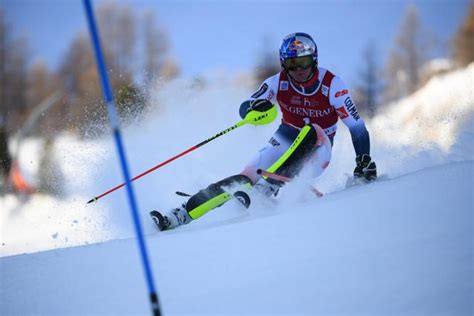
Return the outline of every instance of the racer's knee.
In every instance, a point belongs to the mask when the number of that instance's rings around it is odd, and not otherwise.
[[[311,170],[311,175],[314,179],[315,178],[319,177],[326,169],[329,166],[331,158],[331,148],[330,144],[326,143],[317,148],[311,160],[310,166]]]

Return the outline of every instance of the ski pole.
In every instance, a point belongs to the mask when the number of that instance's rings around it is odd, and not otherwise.
[[[134,181],[142,177],[183,156],[214,140],[219,137],[228,133],[246,124],[259,125],[267,124],[271,122],[275,119],[277,115],[277,111],[274,105],[272,108],[264,112],[257,112],[255,111],[249,112],[245,118],[234,125],[207,139],[203,141],[198,144],[193,146],[177,155],[172,157],[167,160],[136,176],[130,180],[130,182]],[[101,198],[123,187],[127,183],[122,183],[97,196],[93,198],[87,202],[88,204],[97,201]]]

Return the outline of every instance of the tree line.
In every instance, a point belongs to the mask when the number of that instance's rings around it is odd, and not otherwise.
[[[105,107],[101,105],[102,93],[88,33],[84,30],[74,37],[57,70],[53,71],[44,62],[38,61],[28,67],[28,49],[26,40],[14,37],[3,13],[0,9],[0,126],[13,133],[24,123],[35,107],[55,92],[60,94],[60,98],[52,105],[36,128],[36,133],[49,133],[60,130],[72,130],[84,136],[94,136],[101,133],[106,119]],[[138,116],[146,106],[146,88],[156,78],[168,80],[179,75],[179,68],[169,53],[169,44],[166,32],[152,12],[138,13],[126,5],[107,3],[98,7],[97,14],[110,77],[119,112],[125,118]],[[380,106],[408,95],[418,89],[430,76],[423,67],[427,62],[430,49],[429,33],[423,29],[416,7],[412,4],[406,10],[385,65],[381,67],[376,43],[370,40],[360,57],[361,63],[357,84],[353,94],[359,109],[369,115],[373,115]],[[450,44],[451,59],[456,66],[465,66],[474,60],[474,4],[471,3],[465,19],[461,23]],[[280,70],[278,60],[267,52],[256,61],[257,65],[254,76],[260,81]],[[270,42],[265,37],[263,43]]]
[[[60,63],[57,70],[51,70],[44,61],[35,61],[32,65],[28,65],[28,49],[26,39],[15,38],[2,10],[0,10],[0,98],[1,102],[0,125],[7,129],[11,134],[17,132],[27,118],[40,103],[55,93],[61,96],[48,108],[34,132],[41,135],[54,133],[59,130],[70,130],[85,137],[101,134],[106,118],[105,108],[102,104],[102,92],[89,36],[86,29],[75,35]],[[110,79],[119,112],[123,118],[139,115],[145,106],[146,89],[154,79],[169,80],[179,74],[179,67],[169,54],[169,42],[164,28],[158,24],[156,15],[151,12],[139,14],[126,5],[115,3],[104,3],[97,8],[97,18]]]
[[[85,29],[74,37],[56,70],[51,70],[45,62],[37,61],[30,66],[28,62],[28,46],[25,39],[15,38],[2,10],[0,10],[0,194],[5,186],[10,170],[14,166],[8,145],[8,135],[26,133],[44,136],[46,156],[42,159],[41,169],[43,173],[45,191],[54,192],[49,187],[51,183],[59,183],[59,178],[51,169],[52,138],[59,131],[70,131],[83,137],[96,137],[108,130],[107,118],[102,99],[101,87],[88,33]],[[97,14],[105,56],[118,110],[122,119],[136,119],[146,108],[147,89],[155,79],[169,80],[179,75],[179,67],[169,54],[169,41],[164,27],[158,24],[157,18],[152,12],[138,13],[126,5],[110,3],[98,6]],[[464,67],[474,61],[474,3],[471,2],[468,12],[449,44],[452,64],[447,67],[426,68],[430,46],[429,36],[422,26],[416,7],[412,5],[408,7],[401,23],[385,65],[381,67],[376,42],[369,41],[361,55],[358,83],[353,90],[354,99],[360,111],[371,117],[380,109],[381,105],[405,97],[418,89],[434,74],[457,67]],[[280,71],[279,59],[265,49],[271,40],[267,37],[262,40],[264,52],[256,62],[257,66],[253,76],[259,82]]]
[[[436,44],[436,38],[423,27],[417,8],[414,4],[408,6],[402,20],[398,31],[395,37],[387,59],[383,67],[379,66],[376,45],[372,42],[368,44],[361,59],[363,66],[360,73],[359,84],[356,88],[355,95],[357,103],[361,110],[372,116],[384,105],[408,96],[420,88],[433,76],[460,67],[464,67],[474,61],[474,3],[471,2],[465,18],[460,24],[452,39],[447,43],[442,45],[447,47],[450,55],[442,64],[432,65],[429,60],[429,55]]]
[[[56,164],[53,150],[54,138],[60,131],[68,131],[85,138],[99,136],[109,130],[106,108],[102,100],[102,91],[89,35],[86,29],[75,35],[56,69],[52,71],[44,61],[36,61],[30,65],[28,59],[28,45],[25,39],[15,37],[2,9],[0,10],[0,194],[10,191],[28,193],[36,191],[55,194],[60,194],[61,182],[61,173]],[[147,90],[156,79],[169,80],[179,74],[179,67],[169,54],[169,42],[163,26],[159,25],[156,16],[151,12],[139,14],[126,5],[115,3],[104,3],[97,8],[97,20],[101,34],[102,46],[107,63],[108,72],[119,114],[123,121],[139,118],[146,108]],[[19,143],[28,135],[42,136],[44,151],[40,158],[39,183],[35,189],[25,182],[17,162]],[[12,147],[9,141],[15,134],[16,146]]]

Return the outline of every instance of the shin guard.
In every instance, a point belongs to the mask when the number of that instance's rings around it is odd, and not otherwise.
[[[209,211],[222,205],[234,197],[229,191],[231,191],[235,188],[250,188],[252,185],[251,179],[246,176],[240,174],[238,175],[234,175],[212,184],[205,189],[201,190],[189,199],[186,204],[186,209],[192,219],[197,219],[205,214]]]
[[[315,129],[312,125],[308,124],[303,127],[290,147],[275,163],[269,167],[266,171],[286,177],[292,178],[300,172],[304,165],[305,160],[317,149],[317,133]],[[281,185],[285,184],[280,181],[264,177],[268,182]]]

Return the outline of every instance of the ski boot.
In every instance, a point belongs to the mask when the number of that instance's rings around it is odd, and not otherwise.
[[[255,184],[253,188],[260,194],[268,198],[272,196],[276,197],[277,196],[282,185],[276,181],[272,181],[275,183],[272,183],[263,178],[258,180]]]
[[[151,211],[150,215],[160,231],[163,231],[173,229],[179,226],[184,225],[189,223],[193,220],[189,215],[184,205],[183,206],[171,210],[169,214],[164,215],[159,212],[155,210]]]

